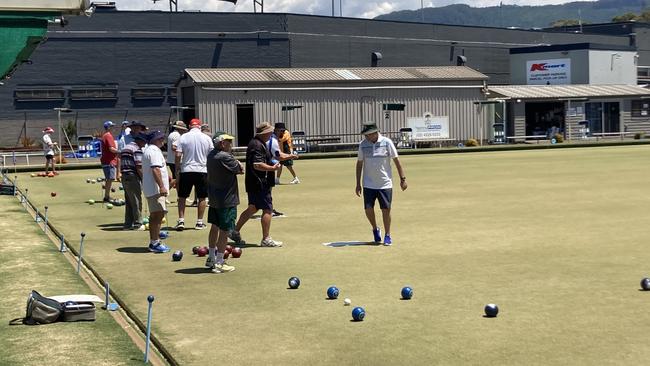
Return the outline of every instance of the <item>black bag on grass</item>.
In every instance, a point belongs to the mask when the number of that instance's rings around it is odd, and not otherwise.
[[[59,320],[63,312],[63,306],[58,301],[42,296],[38,292],[33,290],[29,296],[27,301],[26,316],[24,319],[24,324],[47,324],[55,322]]]

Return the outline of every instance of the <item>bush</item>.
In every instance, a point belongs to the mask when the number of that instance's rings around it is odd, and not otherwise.
[[[479,146],[479,144],[477,140],[472,138],[470,139],[468,139],[465,144],[466,147],[474,147]]]
[[[70,120],[67,123],[63,128],[68,137],[72,142],[77,136],[77,127],[75,122]]]
[[[562,134],[556,133],[553,137],[556,141],[558,143],[562,143],[564,140],[564,138]]]
[[[637,132],[636,134],[635,132],[634,139],[636,139],[637,140],[645,138],[645,133],[643,132]]]
[[[22,136],[24,137],[21,137],[20,142],[22,146],[22,147],[27,148],[34,146],[35,142],[35,140],[26,136]]]

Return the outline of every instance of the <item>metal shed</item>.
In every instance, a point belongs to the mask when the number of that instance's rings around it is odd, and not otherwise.
[[[461,140],[472,138],[485,141],[491,127],[489,109],[484,106],[487,76],[470,68],[462,66],[439,67],[316,68],[217,69],[186,69],[178,83],[179,106],[185,109],[183,116],[187,119],[194,116],[211,125],[213,131],[221,130],[236,134],[238,146],[246,145],[252,136],[255,124],[265,121],[285,123],[290,131],[303,131],[309,136],[336,135],[341,137],[341,142],[354,142],[359,140],[360,125],[369,119],[378,123],[382,131],[395,132],[406,126],[408,117],[443,116],[448,117],[450,138]]]
[[[628,134],[650,131],[650,90],[636,85],[513,85],[509,86],[490,86],[490,97],[507,106],[507,135],[512,137],[545,134],[548,127],[552,124],[559,128],[567,140],[585,137],[581,132],[588,128],[589,134],[597,136],[618,135],[622,137]],[[536,126],[541,126],[538,132]]]

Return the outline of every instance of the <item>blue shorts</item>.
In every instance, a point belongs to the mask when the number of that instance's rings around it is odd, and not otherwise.
[[[102,165],[102,167],[105,179],[108,180],[115,180],[116,178],[116,174],[117,170],[115,166],[109,165]]]
[[[375,200],[379,200],[379,205],[381,209],[390,209],[392,200],[392,189],[374,189],[363,187],[364,207],[365,209],[374,208]]]
[[[258,209],[265,210],[273,210],[272,198],[270,189],[257,192],[247,192],[248,196],[248,204],[254,206]]]

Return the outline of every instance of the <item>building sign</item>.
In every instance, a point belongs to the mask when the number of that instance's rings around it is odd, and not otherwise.
[[[527,85],[550,85],[571,84],[571,59],[551,59],[549,60],[543,60],[527,61]]]
[[[445,139],[449,138],[449,116],[427,116],[425,117],[411,117],[407,118],[408,127],[412,128],[412,139],[417,140]]]

